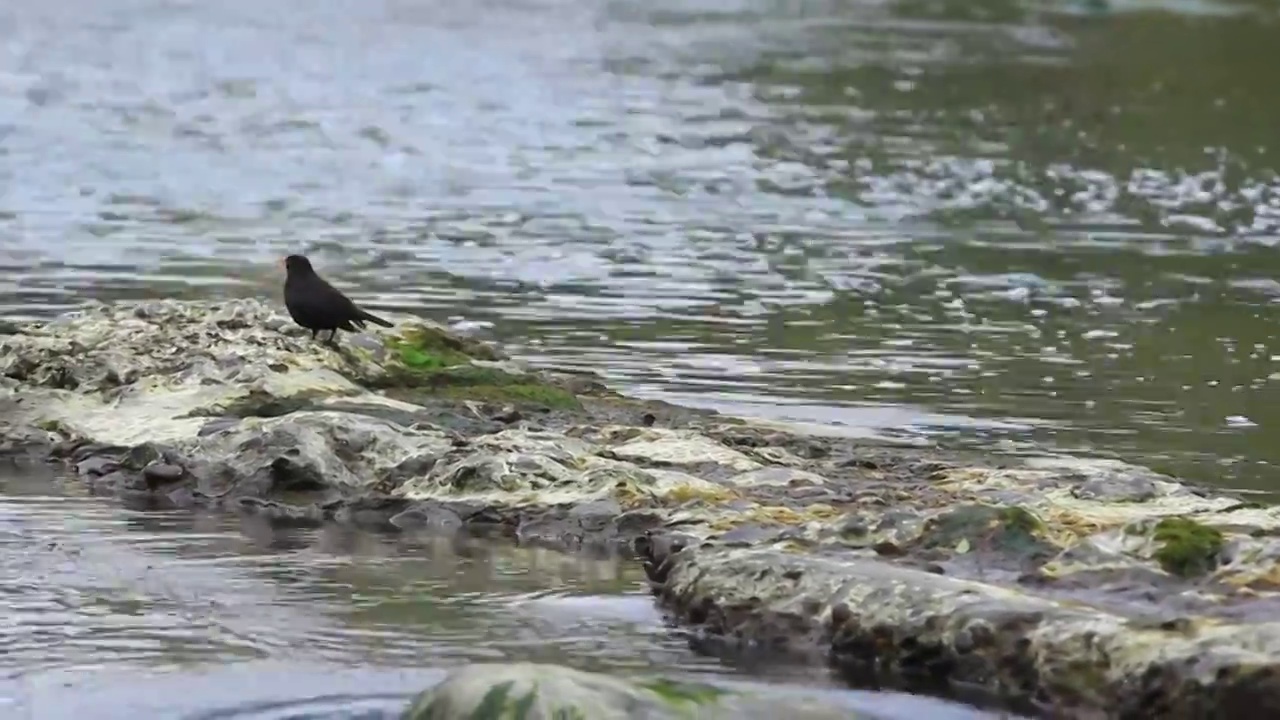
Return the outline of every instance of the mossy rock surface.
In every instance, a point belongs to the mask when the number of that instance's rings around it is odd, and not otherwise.
[[[395,396],[412,401],[425,393],[433,396],[454,399],[542,406],[555,409],[579,409],[581,405],[574,394],[536,373],[516,372],[497,366],[502,356],[491,346],[481,342],[464,340],[435,328],[419,326],[387,338],[386,345],[391,355],[387,376],[378,384],[395,391]]]
[[[574,394],[533,374],[514,374],[498,368],[475,365],[459,365],[397,373],[391,387],[387,388],[388,395],[415,403],[433,398],[544,406],[555,409],[577,409],[582,406]]]
[[[1219,563],[1219,557],[1225,543],[1224,537],[1221,531],[1186,517],[1172,517],[1160,520],[1155,526],[1153,538],[1160,546],[1154,553],[1154,557],[1167,572],[1183,577],[1192,577],[1206,574],[1216,569]]]
[[[489,344],[452,335],[441,328],[420,324],[405,330],[398,335],[390,335],[386,340],[387,347],[394,353],[400,364],[407,368],[426,371],[468,364],[474,359],[492,361],[503,359],[501,355]]]

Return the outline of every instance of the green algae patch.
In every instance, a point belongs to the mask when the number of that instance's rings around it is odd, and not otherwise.
[[[539,405],[555,409],[580,409],[580,401],[571,392],[539,379],[536,375],[511,373],[499,368],[477,365],[459,365],[434,368],[421,367],[417,369],[390,373],[386,385],[402,390],[400,399],[416,402],[423,400],[422,394],[448,399],[511,403],[519,405]]]
[[[683,682],[662,678],[658,678],[650,680],[638,682],[637,686],[654,694],[673,706],[689,704],[701,705],[718,702],[728,691],[706,684]]]
[[[472,359],[493,360],[498,359],[492,349],[481,343],[467,341],[449,334],[443,330],[425,326],[417,326],[406,330],[397,336],[389,336],[386,341],[386,346],[403,367],[410,370],[427,371],[468,364]]]
[[[441,329],[419,325],[387,338],[385,342],[389,355],[385,376],[376,383],[384,388],[417,391],[400,394],[410,401],[425,391],[433,396],[453,399],[511,403],[519,405],[538,405],[556,409],[580,409],[581,405],[573,393],[542,380],[533,374],[515,373],[474,361],[494,362],[500,358],[489,345],[454,336]]]
[[[1155,527],[1153,539],[1162,546],[1154,552],[1154,557],[1167,572],[1184,578],[1206,574],[1217,567],[1219,555],[1224,545],[1224,535],[1215,528],[1204,525],[1185,517],[1169,517],[1161,520]]]

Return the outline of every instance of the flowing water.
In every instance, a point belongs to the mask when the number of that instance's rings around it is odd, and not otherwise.
[[[1123,458],[1210,484],[1280,495],[1280,446],[1265,439],[1279,420],[1272,341],[1280,297],[1280,96],[1273,87],[1279,9],[1264,0],[1018,2],[1014,0],[274,0],[16,0],[0,6],[0,316],[43,317],[86,299],[279,294],[278,257],[300,250],[361,302],[477,324],[533,364],[593,368],[630,393],[745,413],[1017,453],[1076,452]],[[698,659],[656,617],[629,566],[491,548],[417,547],[341,534],[281,536],[227,520],[134,513],[50,483],[0,479],[0,519],[6,636],[18,644],[0,656],[11,681],[0,696],[32,717],[73,717],[76,707],[213,707],[347,687],[404,693],[450,661],[483,657],[560,657],[582,666],[751,674]]]

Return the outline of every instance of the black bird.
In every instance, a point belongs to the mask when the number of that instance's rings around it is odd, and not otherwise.
[[[386,327],[394,327],[391,323],[357,307],[350,299],[319,276],[314,270],[307,257],[300,255],[290,255],[283,260],[286,271],[284,290],[285,305],[291,317],[298,325],[311,330],[313,339],[320,330],[330,330],[330,335],[324,342],[333,346],[338,329],[350,331],[363,328],[366,321]]]

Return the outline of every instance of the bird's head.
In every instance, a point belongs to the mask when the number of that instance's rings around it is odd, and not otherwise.
[[[313,272],[311,264],[308,258],[302,255],[293,254],[288,256],[283,259],[282,264],[288,274],[308,274]]]

